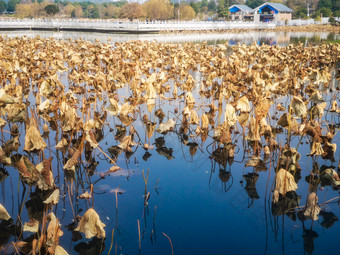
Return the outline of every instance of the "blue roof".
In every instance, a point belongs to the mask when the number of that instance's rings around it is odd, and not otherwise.
[[[267,2],[254,9],[254,12],[259,11],[257,10],[264,8],[262,7],[268,6],[272,8],[273,9],[274,9],[279,12],[293,12],[293,10],[286,6],[280,3],[273,3]]]
[[[239,10],[244,11],[242,12],[247,12],[249,13],[253,11],[253,9],[252,9],[246,5],[238,5],[236,4],[229,7],[230,12],[235,12]]]

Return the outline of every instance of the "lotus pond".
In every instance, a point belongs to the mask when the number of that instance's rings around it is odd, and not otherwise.
[[[339,44],[273,46],[252,44],[231,46],[226,43],[214,45],[189,43],[177,44],[135,41],[110,43],[21,37],[14,38],[0,37],[0,123],[1,129],[0,168],[0,246],[3,254],[337,254],[338,249],[340,207],[339,192],[340,187],[338,150],[340,121],[339,89]]]

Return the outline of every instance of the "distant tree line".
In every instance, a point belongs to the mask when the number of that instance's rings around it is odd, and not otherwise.
[[[98,18],[105,19],[139,19],[151,21],[154,20],[168,20],[172,19],[181,20],[190,20],[195,19],[199,20],[216,19],[229,19],[229,7],[234,4],[245,4],[251,8],[258,7],[266,1],[264,0],[202,0],[197,2],[183,3],[174,3],[169,0],[150,0],[141,5],[137,3],[128,3],[126,0],[113,2],[96,3],[88,1],[86,2],[73,2],[60,0],[56,0],[52,3],[46,0],[8,0],[8,3],[4,0],[0,0],[0,13],[4,13],[7,15],[13,15],[20,18],[29,18],[50,17],[56,15],[60,18],[85,18],[94,19]],[[294,10],[293,18],[307,18],[308,15],[313,18],[326,17],[340,17],[340,0],[268,0],[271,2],[275,2],[284,4]]]

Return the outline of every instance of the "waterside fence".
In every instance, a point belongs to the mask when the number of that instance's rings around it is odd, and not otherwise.
[[[166,31],[214,31],[238,29],[271,29],[279,26],[288,25],[293,26],[315,24],[328,24],[328,18],[324,18],[320,21],[308,20],[293,20],[286,22],[282,21],[276,22],[270,22],[266,23],[262,22],[225,21],[154,21],[150,22],[132,21],[108,20],[95,19],[93,20],[63,19],[0,19],[0,30],[39,30],[74,31],[116,32],[135,33],[154,33]]]

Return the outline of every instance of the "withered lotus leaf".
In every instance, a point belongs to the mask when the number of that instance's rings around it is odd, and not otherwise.
[[[249,118],[250,114],[248,113],[241,113],[241,114],[237,116],[237,120],[243,128],[244,127],[247,125]]]
[[[85,137],[85,141],[86,141],[90,144],[92,148],[97,148],[99,145],[95,138],[95,135],[94,134],[91,130],[87,132]]]
[[[314,141],[311,144],[311,150],[310,155],[323,155],[324,153],[324,151],[320,142]]]
[[[69,255],[64,249],[64,248],[59,245],[57,245],[55,249],[55,251],[54,255]]]
[[[207,114],[204,113],[201,118],[201,129],[204,130],[208,130],[209,126],[209,120]]]
[[[42,202],[45,204],[58,204],[59,200],[59,197],[60,193],[59,189],[55,189],[48,198],[44,201]]]
[[[87,239],[89,239],[95,236],[98,238],[105,238],[105,229],[104,231],[105,224],[101,222],[99,216],[94,209],[90,208],[85,213],[81,218],[75,231],[78,231],[84,233]]]
[[[5,126],[7,123],[7,121],[2,118],[0,118],[0,126],[1,128]]]
[[[37,171],[39,172],[37,184],[40,190],[49,190],[53,188],[54,186],[54,180],[52,170],[52,157],[51,157],[48,159],[43,160],[43,162],[39,163],[36,167]]]
[[[4,206],[0,203],[0,220],[9,220],[11,218]]]
[[[240,98],[237,102],[236,110],[238,110],[242,113],[247,113],[251,111],[251,110],[248,98],[245,96],[244,96]]]
[[[132,151],[131,147],[136,145],[136,143],[132,140],[132,136],[130,135],[128,135],[124,137],[122,142],[118,145],[119,148],[126,152],[130,152]]]
[[[7,116],[9,121],[14,123],[15,122],[23,122],[27,121],[28,117],[26,111],[26,105],[22,103],[14,103],[16,104],[12,104],[6,105],[5,110],[6,113],[7,111]]]
[[[307,110],[306,106],[302,100],[298,97],[294,96],[291,103],[291,107],[294,111],[297,117],[305,117],[307,114]]]
[[[336,100],[335,99],[332,103],[332,109],[331,107],[330,112],[335,112],[339,113],[340,111],[340,109],[338,109],[338,104]]]
[[[299,130],[299,125],[293,116],[290,115],[286,113],[284,113],[280,118],[277,123],[279,125],[286,129],[291,131],[292,132],[298,132]],[[288,117],[289,116],[291,117]]]
[[[17,100],[16,100],[12,97],[6,93],[5,89],[0,89],[0,105],[3,106],[9,104],[13,104],[17,102]]]
[[[92,198],[92,196],[87,190],[86,192],[80,195],[79,198],[82,199],[88,199]]]
[[[248,127],[248,133],[246,137],[247,140],[250,141],[258,141],[262,138],[260,138],[259,130],[259,126],[254,117],[251,117],[250,120]]]
[[[187,105],[191,105],[195,104],[195,100],[191,92],[188,92],[185,99]]]
[[[225,117],[224,122],[230,127],[234,126],[235,125],[237,120],[236,116],[235,109],[231,104],[227,104],[226,106],[225,113]]]
[[[30,232],[37,233],[39,230],[39,221],[36,220],[36,219],[32,219],[28,222],[25,222],[24,226],[23,227],[23,231],[26,232]]]
[[[276,176],[275,181],[276,182],[275,189],[277,192],[283,195],[290,191],[294,191],[297,190],[297,185],[295,181],[294,176],[289,172],[282,168],[277,172]]]
[[[57,144],[55,147],[56,149],[61,150],[65,148],[67,145],[68,147],[68,140],[67,142],[66,138],[62,138]]]
[[[75,167],[79,162],[79,160],[78,160],[81,154],[80,150],[78,149],[74,151],[71,157],[66,163],[63,168],[63,169],[73,171],[75,171]]]
[[[157,130],[158,133],[164,134],[168,133],[168,132],[173,130],[176,124],[176,123],[173,119],[169,119],[166,123],[160,123],[159,126]]]
[[[197,125],[199,125],[199,118],[195,110],[192,110],[190,114],[190,124]]]
[[[49,252],[54,251],[59,242],[59,238],[63,235],[63,231],[61,229],[61,225],[56,217],[53,212],[52,212],[48,214],[47,218],[49,219],[49,223],[47,229],[47,235],[46,244],[48,247]]]
[[[6,156],[6,154],[1,147],[0,145],[0,162],[5,165],[10,165],[12,163],[11,158]]]
[[[40,151],[38,150],[43,150],[47,145],[41,136],[39,131],[36,126],[35,121],[30,121],[30,123],[26,131],[25,139],[25,143],[24,150],[30,152],[35,150]]]
[[[321,209],[317,204],[318,202],[318,198],[315,192],[311,192],[308,198],[306,208],[304,212],[304,216],[313,220],[318,220],[318,214],[320,213]]]

